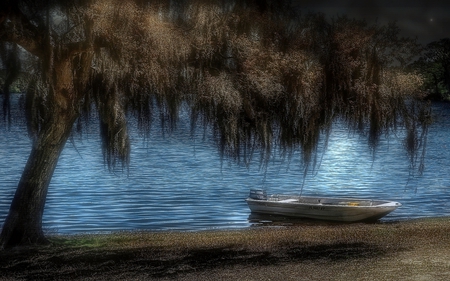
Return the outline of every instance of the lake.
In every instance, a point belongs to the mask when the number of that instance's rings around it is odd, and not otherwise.
[[[416,218],[450,216],[450,104],[434,103],[433,108],[434,122],[429,131],[425,163],[425,171],[422,176],[411,173],[406,151],[402,148],[402,137],[382,138],[375,155],[369,150],[366,139],[336,124],[329,139],[328,150],[319,154],[320,164],[317,170],[307,175],[302,190],[303,174],[298,153],[289,161],[275,157],[264,170],[259,169],[258,160],[247,167],[226,160],[221,162],[217,148],[208,137],[204,137],[200,128],[198,135],[191,136],[187,122],[180,121],[179,129],[171,133],[164,133],[154,124],[149,138],[144,138],[131,126],[130,131],[132,148],[129,172],[118,170],[110,172],[103,162],[100,140],[95,120],[86,129],[82,136],[74,136],[73,141],[67,143],[61,156],[50,186],[43,220],[45,232],[66,234],[107,232],[122,230],[169,230],[192,231],[216,229],[245,228],[261,224],[251,219],[249,210],[244,200],[252,187],[266,189],[268,193],[282,193],[327,196],[344,196],[393,200],[401,202],[403,206],[387,216],[381,221],[403,220]],[[0,225],[4,222],[17,184],[31,148],[23,120],[19,118],[13,120],[10,130],[6,130],[4,121],[0,123]]]

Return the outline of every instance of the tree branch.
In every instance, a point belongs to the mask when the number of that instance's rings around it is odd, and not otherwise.
[[[19,8],[15,4],[14,6],[10,6],[7,14],[2,14],[0,18],[0,41],[4,41],[8,42],[15,43],[19,45],[32,54],[39,57],[42,57],[44,53],[43,46],[45,32],[43,32],[39,26],[35,26]]]

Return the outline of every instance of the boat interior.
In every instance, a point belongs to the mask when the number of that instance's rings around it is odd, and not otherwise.
[[[329,205],[352,206],[377,206],[387,204],[391,202],[387,201],[366,199],[342,198],[330,198],[302,196],[288,195],[282,195],[276,194],[267,196],[265,192],[261,191],[254,191],[256,192],[251,192],[249,198],[256,200],[264,200],[277,202],[288,203],[312,204],[317,205]]]

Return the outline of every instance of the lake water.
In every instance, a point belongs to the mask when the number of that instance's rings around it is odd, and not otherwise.
[[[109,172],[103,163],[100,140],[94,123],[81,137],[75,136],[73,142],[68,142],[63,152],[51,183],[44,215],[44,227],[47,232],[67,234],[124,230],[172,230],[193,231],[211,229],[243,228],[260,224],[251,219],[249,210],[244,200],[251,188],[264,188],[269,193],[299,194],[302,184],[302,173],[298,153],[289,161],[278,158],[270,162],[266,170],[261,171],[256,160],[249,168],[227,161],[221,162],[216,146],[201,134],[191,138],[188,125],[181,122],[180,129],[170,134],[162,134],[155,124],[149,139],[145,139],[131,129],[131,162],[128,173],[119,171]],[[307,175],[303,189],[303,195],[345,196],[393,200],[401,202],[403,206],[383,219],[384,221],[431,217],[450,216],[450,104],[433,104],[435,123],[430,127],[425,163],[425,171],[422,176],[410,174],[406,152],[401,145],[401,138],[392,137],[382,140],[374,157],[368,148],[366,139],[337,125],[332,132],[326,152],[321,155],[321,164],[316,173]],[[30,150],[30,143],[22,119],[14,119],[10,131],[5,130],[5,123],[0,121],[0,225],[4,222],[13,195]]]

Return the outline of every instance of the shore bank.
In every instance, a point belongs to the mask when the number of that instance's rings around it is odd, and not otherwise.
[[[385,223],[367,224],[304,225],[283,227],[258,227],[240,230],[192,232],[122,232],[106,235],[51,236],[52,244],[48,246],[20,248],[0,252],[0,280],[186,280],[450,280],[450,218],[437,218]]]

